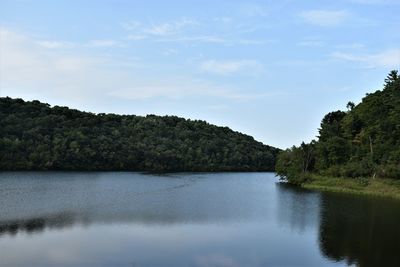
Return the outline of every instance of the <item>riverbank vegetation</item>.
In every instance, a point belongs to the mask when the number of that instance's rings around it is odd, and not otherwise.
[[[400,179],[369,178],[365,178],[333,177],[311,174],[308,178],[307,182],[301,185],[303,188],[316,190],[336,192],[343,193],[349,193],[362,195],[377,196],[381,196],[393,198],[400,200]]]
[[[119,170],[152,171],[158,172],[165,171],[274,171],[275,159],[279,149],[264,144],[256,141],[250,136],[232,130],[227,127],[218,127],[201,120],[189,120],[173,116],[161,116],[149,115],[144,117],[132,115],[100,114],[85,112],[58,106],[52,107],[48,104],[37,101],[27,101],[7,97],[0,99],[0,170]]]
[[[278,156],[276,167],[277,174],[290,183],[304,185],[310,188],[372,192],[376,191],[380,195],[393,190],[400,195],[397,182],[389,182],[383,179],[400,179],[400,78],[397,71],[392,70],[385,80],[383,89],[366,95],[358,105],[351,102],[347,103],[347,111],[340,110],[329,113],[322,119],[318,139],[308,143],[304,143],[281,152]]]

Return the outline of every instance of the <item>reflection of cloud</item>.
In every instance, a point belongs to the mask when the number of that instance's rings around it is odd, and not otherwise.
[[[230,267],[239,266],[232,257],[227,256],[222,254],[210,254],[208,255],[198,256],[195,258],[195,262],[197,266],[202,267]]]

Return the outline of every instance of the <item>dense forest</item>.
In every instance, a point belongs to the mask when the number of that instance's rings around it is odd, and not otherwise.
[[[322,119],[318,139],[307,144],[303,142],[300,146],[291,148],[281,152],[278,156],[276,168],[277,174],[292,183],[299,184],[307,181],[312,173],[328,176],[344,177],[385,178],[400,179],[400,78],[397,70],[392,70],[385,80],[383,89],[366,95],[358,105],[351,102],[347,103],[347,111],[336,111],[329,113]]]
[[[279,149],[255,141],[252,137],[233,131],[227,127],[218,127],[201,120],[188,120],[174,116],[159,116],[151,115],[145,116],[106,114],[95,114],[57,106],[51,107],[47,104],[36,101],[27,102],[21,99],[6,98],[0,98],[0,170],[108,170],[163,171],[270,171],[274,170],[276,156]]]

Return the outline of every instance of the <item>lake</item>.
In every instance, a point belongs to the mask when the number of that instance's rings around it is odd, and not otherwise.
[[[71,267],[114,266],[118,267],[163,266],[229,267],[238,266],[400,266],[400,201],[343,194],[323,193],[303,190],[280,183],[273,173],[229,173],[177,174],[155,175],[127,172],[2,172],[0,176],[0,266],[60,266]]]

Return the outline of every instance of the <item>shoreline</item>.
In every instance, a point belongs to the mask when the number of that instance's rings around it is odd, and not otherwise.
[[[335,177],[331,177],[312,174],[310,180],[300,185],[300,187],[311,190],[326,191],[340,193],[344,193],[362,195],[369,196],[390,198],[400,200],[400,180],[389,179],[371,178],[357,178]]]

